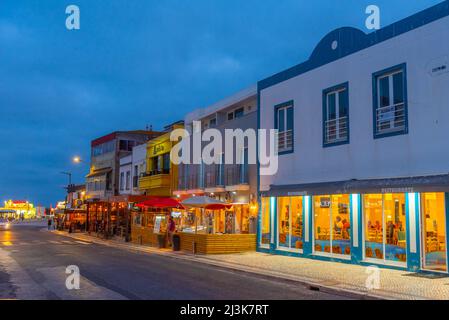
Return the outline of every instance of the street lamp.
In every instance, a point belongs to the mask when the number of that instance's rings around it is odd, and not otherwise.
[[[73,156],[73,162],[77,164],[84,162],[79,156],[75,156],[74,158]]]

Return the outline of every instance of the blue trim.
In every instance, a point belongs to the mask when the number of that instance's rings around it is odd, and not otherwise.
[[[420,252],[419,245],[420,247],[419,234],[419,224],[420,219],[419,214],[420,210],[419,209],[419,193],[405,193],[406,199],[405,198],[406,211],[406,236],[407,248],[406,253],[407,251],[407,269],[412,272],[416,272],[420,270],[421,265],[420,260]],[[415,229],[411,231],[410,220],[411,215],[410,208],[409,195],[414,194],[415,198]],[[416,240],[416,253],[412,253],[410,246],[411,232],[415,232]]]
[[[445,207],[446,215],[445,219],[446,227],[446,256],[448,260],[449,255],[449,251],[448,253],[449,247],[449,239],[448,235],[449,225],[449,193],[445,193]],[[449,275],[449,264],[447,267],[447,272]]]
[[[322,118],[323,120],[322,126],[323,138],[323,148],[328,148],[338,146],[345,145],[350,143],[350,118],[349,111],[350,113],[349,85],[349,81],[344,83],[340,84],[323,90]],[[325,125],[327,120],[327,113],[328,115],[327,108],[327,95],[334,91],[340,90],[345,89],[347,93],[348,97],[348,101],[347,116],[348,117],[347,124],[348,135],[346,140],[337,142],[329,143],[326,142],[326,134]]]
[[[363,239],[363,228],[361,200],[361,194],[350,194],[350,199],[351,229],[351,255],[353,263],[358,264],[363,260],[363,246],[364,248]],[[358,223],[358,247],[354,247],[354,218],[357,217]],[[358,212],[356,216],[353,207],[353,195],[356,195],[357,198],[356,201],[358,205]]]
[[[408,134],[408,102],[407,79],[407,63],[403,63],[377,72],[372,74],[372,78],[373,92],[372,91],[373,99],[373,133],[374,139],[378,139],[395,136]],[[377,133],[377,122],[376,124],[377,110],[379,105],[378,96],[378,78],[384,75],[396,71],[402,71],[403,75],[404,85],[404,102],[405,122],[405,126],[404,130],[381,134]]]
[[[295,138],[294,136],[295,132],[295,128],[294,113],[295,115],[294,108],[294,100],[290,100],[290,101],[285,102],[274,106],[274,129],[279,129],[278,126],[278,110],[282,108],[291,107],[292,107],[292,114],[293,120],[292,118],[293,123],[292,134],[292,150],[282,152],[278,152],[279,157],[280,156],[294,153],[294,148]],[[287,123],[285,125],[287,128]]]
[[[312,209],[312,197],[310,196],[303,196],[303,206],[304,210],[303,219],[304,237],[304,241],[303,252],[305,256],[311,255],[313,252],[313,232],[312,228],[311,219],[313,218]],[[305,220],[306,222],[305,216],[308,215],[308,220],[309,222],[307,227],[309,232],[309,239],[307,243],[305,240],[305,227],[306,229]],[[308,210],[306,213],[305,207],[307,197],[309,200]]]
[[[274,229],[272,233],[270,229],[270,238],[271,242],[270,247],[271,250],[276,250],[278,246],[278,212],[277,205],[278,207],[277,201],[277,197],[270,197],[274,199],[273,201],[274,203],[275,204],[271,205],[271,198],[270,201],[270,211],[271,213],[271,207],[272,205],[274,209],[272,210],[274,211],[272,215],[270,214],[270,217],[273,216],[274,221],[273,222],[273,227]],[[271,234],[273,234],[273,238],[271,240]]]
[[[325,65],[393,38],[421,27],[445,17],[449,15],[449,0],[446,1],[424,10],[370,34],[366,34],[359,29],[347,27],[337,29],[331,32],[322,39],[313,52],[309,60],[265,79],[258,82],[258,90],[260,91]],[[338,41],[338,49],[332,50],[331,45],[334,41]]]

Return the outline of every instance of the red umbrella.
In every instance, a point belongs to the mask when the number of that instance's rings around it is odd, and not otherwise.
[[[135,206],[142,208],[144,207],[163,208],[172,208],[185,209],[177,200],[170,198],[159,197],[155,197],[155,198],[139,203]]]

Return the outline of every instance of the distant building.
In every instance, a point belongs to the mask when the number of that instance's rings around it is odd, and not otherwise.
[[[131,155],[134,147],[143,144],[159,135],[159,132],[151,131],[142,131],[123,131],[115,132],[92,141],[91,144],[91,155],[90,172],[86,178],[86,194],[89,201],[98,200],[106,200],[110,197],[119,195],[120,184],[120,158]]]

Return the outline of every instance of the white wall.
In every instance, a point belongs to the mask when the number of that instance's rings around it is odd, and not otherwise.
[[[134,179],[134,167],[137,166],[138,168],[138,176],[146,172],[146,160],[147,148],[147,144],[142,144],[144,145],[140,145],[133,148],[132,161],[132,169],[131,171],[132,179]],[[134,188],[133,187],[132,194],[137,195],[141,194],[141,193],[138,188]]]
[[[261,109],[260,128],[274,128],[274,106],[290,100],[294,100],[295,140],[295,153],[280,157],[278,175],[261,178],[261,190],[268,190],[270,185],[287,185],[291,184],[394,177],[406,177],[449,173],[449,72],[438,76],[430,76],[430,65],[437,59],[449,62],[449,18],[446,17],[425,26],[386,41],[261,91]],[[372,104],[372,73],[406,62],[407,64],[408,101],[408,120],[409,134],[375,140],[373,136]],[[350,144],[323,149],[322,126],[322,91],[327,88],[349,81]]]
[[[119,187],[118,185],[119,193],[119,194],[124,195],[126,195],[131,194],[132,190],[132,156],[127,156],[120,159],[119,181]],[[129,189],[126,188],[126,183],[127,175],[128,171],[130,175],[129,182]],[[124,180],[123,185],[123,191],[121,187],[121,185],[122,187],[122,179]],[[122,178],[122,174],[123,172],[123,176]]]

